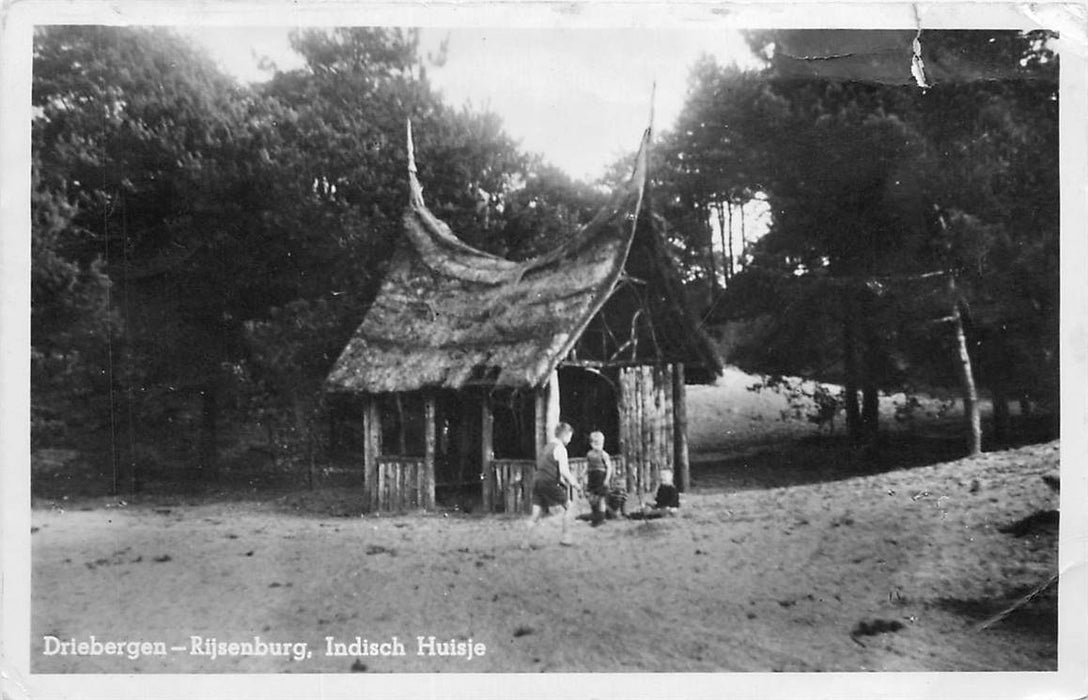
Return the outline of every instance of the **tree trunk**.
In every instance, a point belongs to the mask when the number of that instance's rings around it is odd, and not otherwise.
[[[312,491],[315,487],[315,451],[312,431],[308,425],[306,431],[307,470],[307,481],[308,489]]]
[[[865,440],[870,441],[874,440],[879,432],[879,389],[877,385],[871,382],[867,375],[862,391],[863,395],[861,417],[862,428]]]
[[[202,478],[206,480],[214,480],[218,479],[217,448],[218,388],[214,381],[209,381],[201,391],[202,403],[202,415],[200,437],[200,445],[199,468]]]
[[[847,430],[848,434],[852,440],[857,441],[861,439],[861,421],[858,400],[859,373],[857,364],[856,349],[856,332],[853,319],[848,312],[843,322],[843,332],[844,394],[843,399]]]
[[[725,271],[726,287],[735,273],[733,255],[731,231],[731,226],[732,214],[731,203],[727,202],[719,202],[718,209],[718,213],[719,231],[721,240],[723,255],[725,258]],[[727,221],[725,213],[727,206],[729,211],[728,223],[729,227],[727,230]]]
[[[709,217],[709,207],[703,207],[703,221],[706,229],[708,242],[707,249],[710,275],[709,296],[710,303],[714,302],[714,294],[718,288],[717,269],[713,248],[713,235]]]
[[[116,410],[115,389],[112,375],[109,382],[110,436],[112,479],[110,495],[119,495],[122,491],[125,480],[123,461],[119,446]]]
[[[954,277],[949,274],[949,289],[953,302],[952,317],[958,357],[958,367],[962,388],[966,438],[969,456],[981,454],[981,431],[980,416],[975,383],[958,300],[956,294]]]
[[[969,457],[981,453],[981,424],[976,390],[968,348],[963,325],[955,276],[950,269],[947,275],[947,289],[951,306],[951,316],[957,349],[958,363],[963,396],[966,441]],[[939,218],[942,228],[948,231],[943,216]]]
[[[737,269],[733,238],[732,234],[734,217],[733,212],[732,201],[727,202],[728,210],[728,248],[730,263],[731,275],[735,274]]]
[[[330,455],[334,454],[338,451],[340,442],[338,421],[340,417],[337,412],[337,406],[330,405],[326,416],[328,435],[328,451]]]
[[[1008,393],[1001,387],[994,387],[991,391],[992,395],[993,413],[993,435],[996,440],[1003,443],[1009,440],[1010,414]]]
[[[880,349],[875,330],[870,320],[866,320],[864,327],[864,359],[863,364],[862,391],[863,395],[861,417],[862,429],[866,440],[871,441],[875,439],[879,431],[879,377]]]
[[[747,246],[744,209],[744,204],[742,201],[739,205],[740,211],[740,217],[739,215],[740,223],[741,247],[740,255],[741,257],[741,262],[744,264]]]

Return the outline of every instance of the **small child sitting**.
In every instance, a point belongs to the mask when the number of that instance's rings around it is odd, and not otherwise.
[[[680,506],[679,492],[673,482],[673,471],[668,469],[662,469],[660,475],[660,482],[656,494],[654,507],[657,509],[663,509],[671,514],[675,514],[678,510]]]
[[[659,478],[659,484],[653,505],[645,504],[640,511],[627,516],[632,519],[654,519],[674,515],[678,512],[680,506],[679,493],[673,482],[673,471],[668,469],[662,469]]]

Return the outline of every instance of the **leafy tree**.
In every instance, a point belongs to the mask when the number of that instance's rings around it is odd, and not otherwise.
[[[959,317],[980,375],[997,397],[1029,384],[1039,396],[1056,384],[1057,185],[1056,158],[1056,59],[1047,51],[1045,35],[1010,32],[928,32],[922,37],[931,89],[921,91],[909,73],[911,36],[887,32],[763,32],[750,37],[755,51],[768,60],[766,71],[742,79],[705,61],[695,68],[685,119],[669,147],[677,201],[695,216],[687,234],[692,249],[709,249],[704,227],[722,189],[766,192],[774,216],[770,232],[751,250],[753,261],[730,284],[718,306],[737,316],[763,318],[739,356],[767,373],[792,372],[843,380],[848,424],[853,434],[876,433],[878,388],[949,381],[949,370],[932,362],[934,346],[948,348],[951,333],[940,317]],[[824,62],[797,58],[830,52],[848,57]],[[955,281],[955,294],[950,294],[944,279]]]
[[[512,259],[524,259],[548,250],[567,237],[579,226],[587,222],[606,201],[606,196],[602,191],[593,189],[584,183],[573,180],[559,169],[544,162],[539,158],[534,158],[527,170],[526,181],[518,188],[506,194],[502,201],[502,228],[500,232],[501,241],[496,252]]]
[[[66,431],[66,417],[76,413],[85,420],[103,408],[100,397],[108,395],[108,381],[98,369],[107,366],[112,335],[116,332],[117,320],[109,306],[110,283],[101,256],[82,260],[73,257],[68,231],[77,209],[63,196],[57,182],[43,183],[39,156],[32,159],[31,300],[31,363],[32,381],[36,389],[32,404],[32,436],[37,444],[48,436],[55,440]]]
[[[36,256],[36,277],[56,268],[44,259],[46,249],[84,270],[99,272],[98,286],[111,290],[120,327],[107,362],[97,365],[113,377],[108,393],[116,414],[128,417],[129,437],[140,430],[133,416],[147,416],[172,396],[194,390],[204,395],[205,437],[202,466],[213,467],[214,407],[220,363],[232,353],[237,326],[231,319],[244,317],[248,311],[240,285],[238,247],[247,225],[240,216],[256,193],[248,177],[244,125],[250,109],[241,89],[216,71],[212,63],[176,36],[161,30],[58,26],[36,31],[34,53],[34,147],[40,182],[47,186],[49,200],[70,207],[64,225],[35,229],[42,254]],[[34,314],[45,319],[71,300],[39,293],[34,301]],[[45,197],[36,201],[35,217],[45,217],[50,209]]]
[[[730,66],[721,67],[710,56],[703,56],[692,67],[689,78],[688,99],[673,131],[665,142],[665,172],[669,173],[669,188],[675,192],[672,202],[693,213],[694,217],[682,216],[689,238],[706,257],[711,294],[717,288],[717,279],[711,218],[716,217],[718,230],[723,239],[723,258],[720,262],[722,276],[728,282],[736,268],[738,251],[734,251],[731,233],[734,208],[740,208],[754,197],[767,173],[757,146],[765,124],[758,121],[774,111],[765,83],[757,74]]]
[[[270,152],[278,178],[276,200],[283,203],[269,214],[286,233],[283,243],[298,274],[277,276],[298,281],[287,300],[277,302],[271,313],[252,318],[246,329],[250,375],[258,379],[269,404],[278,408],[266,417],[308,449],[308,461],[320,445],[321,385],[331,365],[362,318],[377,289],[389,257],[402,234],[401,223],[407,200],[406,120],[411,119],[416,163],[428,206],[469,244],[504,256],[523,257],[537,253],[569,235],[595,198],[540,160],[521,153],[495,114],[448,108],[427,80],[427,63],[418,56],[418,31],[382,28],[343,28],[293,33],[292,45],[306,60],[301,69],[277,73],[260,91],[271,107],[275,122],[267,136],[275,146]]]
[[[979,362],[977,373],[993,394],[998,431],[1003,431],[1007,399],[1021,397],[1027,406],[1035,400],[1056,409],[1058,390],[1059,203],[1057,58],[1049,48],[1047,32],[964,32],[937,32],[925,43],[927,63],[933,66],[935,87],[919,98],[915,117],[926,131],[931,147],[927,157],[927,195],[947,223],[951,261],[966,300],[965,317]]]

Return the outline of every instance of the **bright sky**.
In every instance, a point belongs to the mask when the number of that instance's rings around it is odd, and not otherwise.
[[[435,51],[444,38],[449,38],[446,66],[429,71],[432,80],[454,107],[465,103],[492,110],[502,117],[507,130],[527,151],[539,153],[574,177],[594,180],[610,162],[634,149],[649,118],[652,86],[656,80],[655,127],[670,128],[683,106],[689,68],[701,53],[713,54],[721,64],[754,65],[754,60],[738,30],[714,29],[464,28],[446,29],[422,29],[422,52]],[[225,71],[247,82],[268,78],[257,66],[259,56],[269,56],[282,70],[299,64],[286,41],[289,28],[187,27],[178,30],[209,50]]]

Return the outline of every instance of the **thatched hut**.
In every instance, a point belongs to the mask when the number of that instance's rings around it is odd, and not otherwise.
[[[595,429],[606,433],[606,449],[616,456],[629,491],[641,495],[654,488],[659,469],[674,468],[682,487],[688,482],[684,382],[716,376],[722,368],[713,346],[686,309],[679,278],[646,194],[648,132],[631,179],[586,226],[554,251],[523,262],[508,261],[467,246],[426,208],[409,146],[410,202],[404,217],[404,231],[374,304],[326,378],[330,397],[361,418],[359,430],[367,501],[372,511],[430,508],[447,493],[470,491],[488,511],[520,512],[530,506],[528,489],[537,454],[561,417],[576,427],[571,456],[584,455],[586,434]]]

